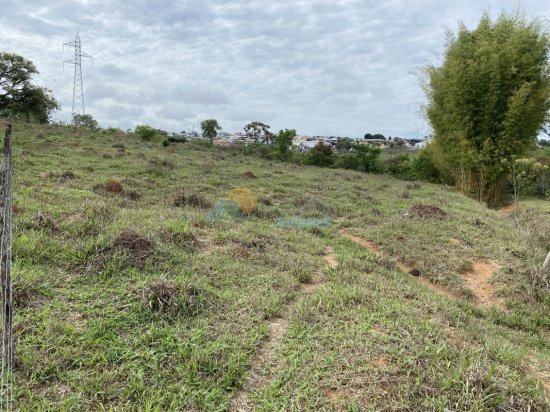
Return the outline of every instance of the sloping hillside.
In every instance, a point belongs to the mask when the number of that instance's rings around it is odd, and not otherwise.
[[[123,135],[76,133],[67,128],[15,126],[15,269],[17,402],[21,410],[68,411],[103,410],[126,411],[240,410],[351,411],[550,411],[544,388],[550,390],[550,298],[544,294],[544,280],[537,272],[548,244],[550,220],[548,203],[536,202],[520,211],[521,230],[508,213],[492,210],[443,186],[399,181],[388,177],[262,161],[223,149],[188,143],[163,147]],[[258,208],[242,216],[228,196],[243,204],[258,201]]]

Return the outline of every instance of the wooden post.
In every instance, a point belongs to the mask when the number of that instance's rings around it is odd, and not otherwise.
[[[0,276],[2,288],[1,290],[2,342],[0,412],[9,412],[13,410],[13,348],[13,316],[11,271],[12,263],[11,249],[12,245],[12,153],[11,149],[12,133],[12,125],[7,123],[4,144],[3,162],[0,168]]]
[[[541,271],[542,272],[544,272],[545,271],[547,267],[550,262],[550,252],[549,252],[542,266]]]

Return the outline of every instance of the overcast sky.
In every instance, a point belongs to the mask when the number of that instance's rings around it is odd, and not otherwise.
[[[430,133],[420,111],[423,95],[415,71],[427,63],[439,63],[447,29],[456,30],[458,20],[473,28],[485,10],[495,17],[503,10],[513,11],[521,4],[516,1],[453,0],[385,1],[357,0],[97,0],[78,1],[56,0],[3,0],[0,14],[1,50],[15,52],[33,61],[41,72],[36,81],[52,89],[63,109],[53,117],[65,121],[71,120],[73,65],[62,66],[62,61],[74,58],[74,51],[62,47],[62,43],[74,40],[76,31],[80,32],[83,50],[94,57],[93,64],[85,59],[83,63],[86,111],[106,126],[129,128],[145,123],[170,131],[188,130],[205,118],[217,118],[225,131],[239,131],[248,121],[259,120],[271,125],[273,129],[294,128],[300,133],[359,137],[368,132],[396,136],[417,136]],[[524,0],[520,6],[528,16],[550,20],[550,1]]]

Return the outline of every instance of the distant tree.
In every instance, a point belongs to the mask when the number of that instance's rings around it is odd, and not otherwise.
[[[250,137],[255,139],[257,142],[259,141],[263,143],[272,143],[275,139],[275,135],[269,131],[270,126],[259,121],[255,121],[246,125],[244,128],[245,133]]]
[[[296,130],[292,129],[287,129],[283,130],[280,130],[278,134],[275,137],[275,142],[276,150],[278,155],[281,159],[286,160],[288,156],[289,150],[296,135]]]
[[[306,163],[312,165],[323,167],[327,167],[331,166],[334,162],[334,153],[331,147],[320,142],[316,146],[311,149],[306,155]]]
[[[135,134],[143,139],[143,140],[148,141],[152,141],[157,140],[159,136],[157,131],[158,130],[148,125],[138,125],[135,129]]]
[[[32,62],[16,54],[2,52],[0,55],[0,113],[7,115],[23,115],[28,123],[32,118],[40,123],[44,123],[48,122],[52,111],[60,109],[60,105],[52,95],[50,90],[32,84],[32,77],[39,72]]]
[[[203,121],[202,121],[200,125],[202,130],[202,134],[203,138],[208,139],[212,145],[214,139],[217,137],[217,132],[222,129],[219,125],[216,119],[208,119]]]
[[[99,123],[89,114],[76,114],[73,118],[73,125],[80,128],[86,128],[94,131],[99,129]]]
[[[457,34],[450,37],[442,66],[428,66],[425,71],[424,86],[428,100],[426,113],[434,132],[434,160],[444,179],[456,185],[458,189],[490,204],[499,203],[506,180],[507,171],[502,160],[523,156],[533,143],[542,127],[550,105],[550,68],[549,61],[550,39],[539,21],[527,22],[523,16],[503,14],[494,22],[485,14],[477,27],[470,31],[461,23]]]
[[[382,134],[373,134],[367,133],[364,135],[364,139],[369,140],[377,139],[378,140],[386,140],[385,136]]]
[[[355,142],[353,145],[353,151],[360,165],[360,170],[367,173],[376,172],[380,170],[379,159],[381,152],[381,148],[370,144],[366,144]]]

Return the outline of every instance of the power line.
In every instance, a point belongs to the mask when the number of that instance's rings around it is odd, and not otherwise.
[[[124,37],[128,34],[132,32],[143,25],[143,23],[153,17],[159,13],[174,2],[176,0],[170,0],[169,2],[158,8],[158,9],[141,19],[136,26],[134,26],[118,36],[109,43],[92,54],[94,57],[105,50],[109,47],[116,42],[117,39]]]
[[[219,13],[224,10],[241,1],[242,0],[232,0],[221,7],[193,21],[188,24],[183,26],[178,29],[164,35],[151,42],[146,46],[141,47],[130,51],[121,55],[114,57],[103,62],[100,64],[105,64],[118,59],[144,50],[148,47],[162,40],[170,35],[177,33],[183,30],[195,25],[204,20]]]
[[[87,31],[86,31],[82,37],[83,38],[85,37],[99,26],[104,23],[106,19],[107,19],[117,11],[127,0],[122,0],[115,6],[107,16],[103,17],[91,28]]]

